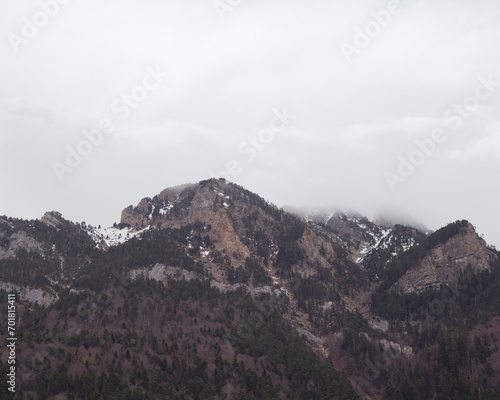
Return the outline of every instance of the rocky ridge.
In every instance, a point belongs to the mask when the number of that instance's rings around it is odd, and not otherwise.
[[[427,242],[428,235],[412,227],[379,223],[355,214],[338,214],[313,220],[293,216],[240,187],[222,180],[213,180],[167,189],[156,196],[143,198],[136,206],[130,206],[123,210],[119,227],[106,230],[71,223],[56,212],[46,213],[40,221],[42,228],[36,223],[17,223],[5,218],[0,218],[0,260],[13,260],[19,250],[40,255],[42,260],[35,259],[36,263],[43,263],[44,257],[53,262],[47,268],[48,291],[42,282],[37,288],[4,281],[0,282],[0,289],[19,292],[21,301],[49,307],[59,300],[59,291],[69,289],[76,293],[93,293],[89,288],[72,289],[71,279],[90,282],[94,272],[104,264],[100,261],[93,267],[94,260],[105,260],[104,254],[141,253],[141,246],[149,252],[158,232],[183,233],[175,245],[193,262],[189,268],[168,260],[147,265],[140,257],[133,265],[119,268],[133,281],[144,279],[160,282],[167,287],[173,282],[209,282],[209,287],[222,293],[242,291],[258,302],[270,295],[284,311],[282,317],[289,323],[320,357],[333,359],[337,368],[359,373],[360,360],[379,351],[396,353],[409,363],[421,356],[418,342],[394,320],[380,318],[370,308],[372,296],[385,282],[376,272],[399,267],[400,258],[406,260],[405,269],[391,289],[406,294],[424,294],[448,284],[455,284],[461,272],[470,269],[474,275],[490,270],[499,257],[477,234],[470,223],[464,223],[460,230],[431,246]],[[372,398],[369,385],[363,389],[365,398]],[[411,329],[424,329],[418,322],[412,321]],[[350,372],[349,377],[354,385],[357,381],[355,374]],[[63,246],[50,240],[65,241]],[[35,237],[30,233],[32,229],[38,232]],[[404,362],[396,358],[390,362]]]
[[[439,289],[442,284],[456,284],[460,273],[469,268],[476,274],[482,271],[491,269],[491,264],[499,257],[493,251],[488,248],[485,241],[479,237],[471,223],[467,223],[464,229],[458,234],[453,236],[445,243],[434,248],[414,267],[406,272],[404,276],[397,282],[396,287],[404,293],[421,293],[430,289]]]

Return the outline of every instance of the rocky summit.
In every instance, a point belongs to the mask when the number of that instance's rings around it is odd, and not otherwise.
[[[456,221],[432,233],[421,225],[372,220],[355,213],[314,213],[285,211],[240,186],[218,178],[171,188],[122,210],[120,222],[105,228],[69,221],[56,211],[46,213],[39,221],[0,217],[0,293],[16,295],[17,335],[17,399],[429,399],[500,399],[500,355],[497,344],[500,333],[500,259],[495,247],[486,244],[469,221]],[[0,360],[0,372],[6,377],[9,370],[8,351],[3,347]],[[2,315],[7,315],[8,302],[1,302]],[[0,332],[2,343],[8,341],[6,328]],[[5,378],[0,385],[1,393],[8,393]]]

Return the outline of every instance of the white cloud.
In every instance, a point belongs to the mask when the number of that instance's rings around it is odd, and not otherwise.
[[[351,42],[357,26],[362,27],[373,18],[371,11],[387,8],[387,1],[349,2],[320,0],[312,4],[289,0],[243,2],[221,22],[210,1],[194,0],[187,4],[174,1],[91,0],[69,3],[42,31],[14,54],[6,35],[21,30],[23,17],[31,17],[38,8],[38,2],[7,2],[0,17],[0,49],[4,57],[0,69],[0,173],[5,188],[0,196],[0,213],[29,218],[40,217],[47,209],[59,209],[69,218],[107,225],[118,219],[122,208],[168,186],[204,179],[233,159],[241,163],[243,171],[235,180],[278,204],[335,204],[373,214],[380,208],[399,208],[434,228],[452,220],[469,216],[495,244],[500,245],[500,236],[490,228],[493,214],[498,216],[498,192],[494,185],[480,185],[481,181],[494,182],[499,167],[498,108],[500,93],[495,93],[457,130],[451,130],[443,123],[443,112],[473,93],[478,77],[493,74],[499,80],[500,3],[493,1],[413,1],[348,65],[339,47],[343,41]],[[95,127],[101,118],[115,118],[110,105],[140,83],[148,66],[159,64],[171,74],[126,120],[115,120],[117,127],[61,185],[50,167],[54,160],[64,160],[67,146],[75,147],[84,138],[83,130]],[[437,127],[447,128],[449,138],[395,194],[388,191],[383,172],[396,166],[398,155],[406,155],[415,148],[414,140],[427,137]],[[250,162],[238,152],[238,145],[268,125],[273,108],[285,106],[298,118]],[[474,188],[474,194],[461,195],[460,188]],[[475,202],[478,197],[484,202],[479,208]]]
[[[491,158],[496,159],[500,159],[500,121],[497,121],[490,123],[486,126],[482,135],[479,135],[476,131],[476,137],[475,137],[461,148],[449,149],[444,156],[448,159],[453,160],[457,160],[463,162],[474,162],[474,159],[487,159]]]

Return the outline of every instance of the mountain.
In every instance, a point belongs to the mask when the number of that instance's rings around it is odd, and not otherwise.
[[[374,221],[355,213],[305,214],[286,212],[238,185],[214,179],[167,189],[122,210],[120,222],[107,229],[71,222],[55,211],[46,213],[40,220],[29,221],[0,217],[0,290],[17,295],[17,387],[20,398],[130,399],[286,399],[500,399],[500,359],[496,343],[500,330],[500,260],[495,249],[486,245],[468,221],[456,221],[435,232],[379,218]],[[0,372],[7,373],[7,352],[2,350]],[[0,305],[6,314],[7,304]]]

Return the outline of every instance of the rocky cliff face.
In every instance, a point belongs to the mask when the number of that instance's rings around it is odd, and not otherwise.
[[[246,258],[259,253],[258,248],[264,247],[254,239],[257,232],[258,241],[265,242],[266,251],[260,251],[271,269],[277,268],[276,255],[279,251],[279,239],[273,227],[281,223],[278,208],[257,202],[249,192],[225,181],[212,179],[193,185],[187,185],[166,189],[153,198],[145,198],[135,207],[131,206],[123,210],[121,222],[141,230],[148,227],[158,229],[177,228],[191,224],[200,223],[209,228],[207,235],[214,244],[214,250],[226,256],[232,265],[242,267]],[[385,268],[385,264],[419,243],[425,235],[417,229],[400,225],[389,226],[375,223],[360,215],[337,213],[322,222],[304,223],[304,230],[296,242],[308,260],[291,265],[292,271],[305,277],[316,275],[317,269],[311,265],[318,265],[331,271],[333,276],[339,273],[331,264],[338,261],[345,266],[348,259],[370,271],[379,268]],[[474,273],[489,269],[496,256],[477,235],[472,225],[468,223],[459,234],[453,236],[446,242],[432,249],[400,278],[395,287],[405,293],[421,293],[429,289],[438,289],[441,284],[456,283],[459,273],[470,265]]]
[[[23,251],[34,254],[42,254],[44,250],[43,244],[36,240],[23,231],[17,232],[10,232],[10,228],[9,230],[0,231],[0,240],[3,245],[0,245],[0,259],[14,259],[19,251]]]
[[[401,225],[382,222],[371,221],[360,215],[352,214],[336,213],[326,220],[324,226],[331,231],[343,242],[350,252],[352,261],[362,265],[369,270],[373,270],[377,264],[384,263],[397,255],[406,251],[416,244],[425,236],[423,232],[415,228]]]
[[[54,211],[50,212],[46,212],[40,220],[41,222],[50,227],[55,228],[63,224],[65,220],[64,219],[61,214],[61,213]]]
[[[327,220],[326,225],[329,228],[338,235],[352,242],[355,247],[362,243],[368,243],[372,241],[374,236],[379,235],[385,227],[377,225],[371,222],[366,218],[360,215],[339,213],[336,213]]]
[[[166,189],[153,198],[147,197],[142,199],[137,206],[130,206],[122,211],[121,219],[121,223],[136,229],[142,229],[151,226],[157,228],[177,227],[186,222],[187,213],[194,195],[198,189],[198,185],[192,184],[188,184]],[[208,206],[208,202],[204,205]],[[177,208],[173,207],[177,204]]]
[[[0,289],[5,291],[9,293],[17,293],[19,296],[19,300],[30,303],[34,305],[37,304],[40,306],[47,307],[54,303],[58,299],[56,295],[43,290],[38,289],[34,289],[26,286],[21,286],[9,283],[1,282],[0,280]]]
[[[265,329],[270,322],[287,323],[321,358],[330,358],[337,369],[344,370],[353,385],[358,385],[364,398],[407,398],[386,396],[382,390],[398,372],[394,382],[406,374],[410,376],[416,363],[422,363],[430,371],[440,348],[434,340],[443,320],[438,320],[431,333],[425,331],[434,320],[404,320],[413,311],[406,308],[411,300],[425,310],[426,297],[417,295],[457,281],[460,272],[470,268],[472,274],[499,270],[497,253],[489,249],[469,222],[459,221],[430,235],[412,227],[374,222],[355,214],[336,214],[328,218],[301,218],[286,212],[239,186],[222,180],[211,179],[203,182],[166,189],[152,198],[148,197],[122,211],[120,228],[95,228],[69,222],[56,212],[47,213],[38,221],[23,221],[0,217],[0,289],[19,292],[19,301],[29,308],[34,301],[45,307],[55,304],[48,326],[55,331],[70,319],[91,330],[100,346],[109,342],[104,326],[117,337],[128,336],[137,331],[151,343],[151,371],[157,357],[166,375],[175,361],[162,362],[164,355],[176,349],[171,337],[181,338],[189,327],[197,335],[207,335],[189,346],[217,350],[212,341],[219,337],[221,347],[235,345],[228,339],[242,322],[254,330]],[[130,342],[124,348],[115,346],[106,361],[109,365],[113,352],[125,361]],[[215,356],[206,357],[206,349],[198,353],[210,366],[210,380],[216,367]],[[258,304],[257,329],[253,324],[256,314],[246,317],[253,303]],[[233,294],[236,298],[248,295],[243,306],[227,302]],[[161,354],[151,338],[151,326],[162,344]],[[271,322],[269,313],[261,303],[278,311],[279,317]],[[221,354],[227,367],[234,368],[235,357]],[[220,303],[220,315],[213,316],[208,308]],[[166,301],[169,306],[158,312],[157,301]],[[249,368],[260,376],[264,367],[254,365]],[[148,321],[143,317],[154,309],[155,317]],[[86,316],[92,311],[92,324],[88,328]],[[367,364],[376,378],[365,375]],[[151,297],[151,290],[162,292],[158,298]],[[124,361],[126,371],[133,371],[130,362]],[[374,307],[377,298],[387,307]],[[268,339],[252,341],[260,347]],[[82,358],[77,373],[85,370]],[[274,373],[286,376],[280,366]],[[137,348],[137,354],[145,354],[144,348]],[[58,307],[65,309],[56,319]],[[145,305],[138,309],[138,297]],[[223,324],[215,329],[214,320]],[[192,291],[196,300],[188,300]],[[400,293],[412,293],[416,296],[404,296]],[[89,362],[100,363],[93,356]],[[37,344],[43,348],[45,338]],[[379,376],[387,381],[376,381]]]
[[[139,229],[148,226],[158,229],[171,229],[199,223],[208,228],[207,235],[214,244],[215,250],[227,256],[233,266],[243,265],[245,259],[253,254],[259,253],[258,247],[261,247],[260,256],[272,264],[278,251],[279,241],[275,226],[281,224],[282,212],[277,207],[267,204],[261,199],[239,187],[221,180],[212,179],[196,185],[189,185],[165,190],[153,198],[145,198],[135,207],[131,206],[123,210],[121,223],[130,225]],[[327,269],[332,267],[326,260],[338,258],[332,247],[332,236],[318,235],[317,228],[309,223],[298,243],[311,258]],[[255,234],[264,243],[260,243],[255,239]],[[319,256],[320,247],[325,252]],[[290,217],[299,221],[299,218]],[[305,222],[299,223],[306,226]],[[307,269],[304,265],[303,272]]]
[[[60,231],[63,226],[71,226],[77,230],[81,230],[76,225],[64,219],[59,212],[51,211],[53,212],[46,212],[40,220],[31,222],[28,221],[16,220],[9,221],[0,217],[0,259],[14,259],[20,251],[33,255],[39,255],[45,257],[49,253],[53,243],[46,243],[41,237],[41,231],[38,224],[43,224],[50,230]]]
[[[54,284],[58,286],[58,290],[73,280],[75,270],[89,262],[94,252],[97,251],[96,246],[86,230],[80,225],[64,219],[59,212],[46,212],[41,219],[30,221],[5,217],[0,219],[0,281],[26,287],[25,298],[29,301],[36,301],[40,304],[50,304],[54,295],[48,288]],[[43,293],[51,295],[45,299],[40,298]],[[42,287],[42,294],[36,291]]]
[[[421,293],[430,289],[438,289],[443,284],[456,284],[460,273],[469,267],[475,274],[484,270],[489,270],[492,263],[498,256],[491,250],[487,248],[485,241],[478,236],[473,226],[469,222],[460,233],[452,237],[445,243],[434,248],[414,267],[407,271],[403,277],[397,282],[396,287],[404,293]]]

